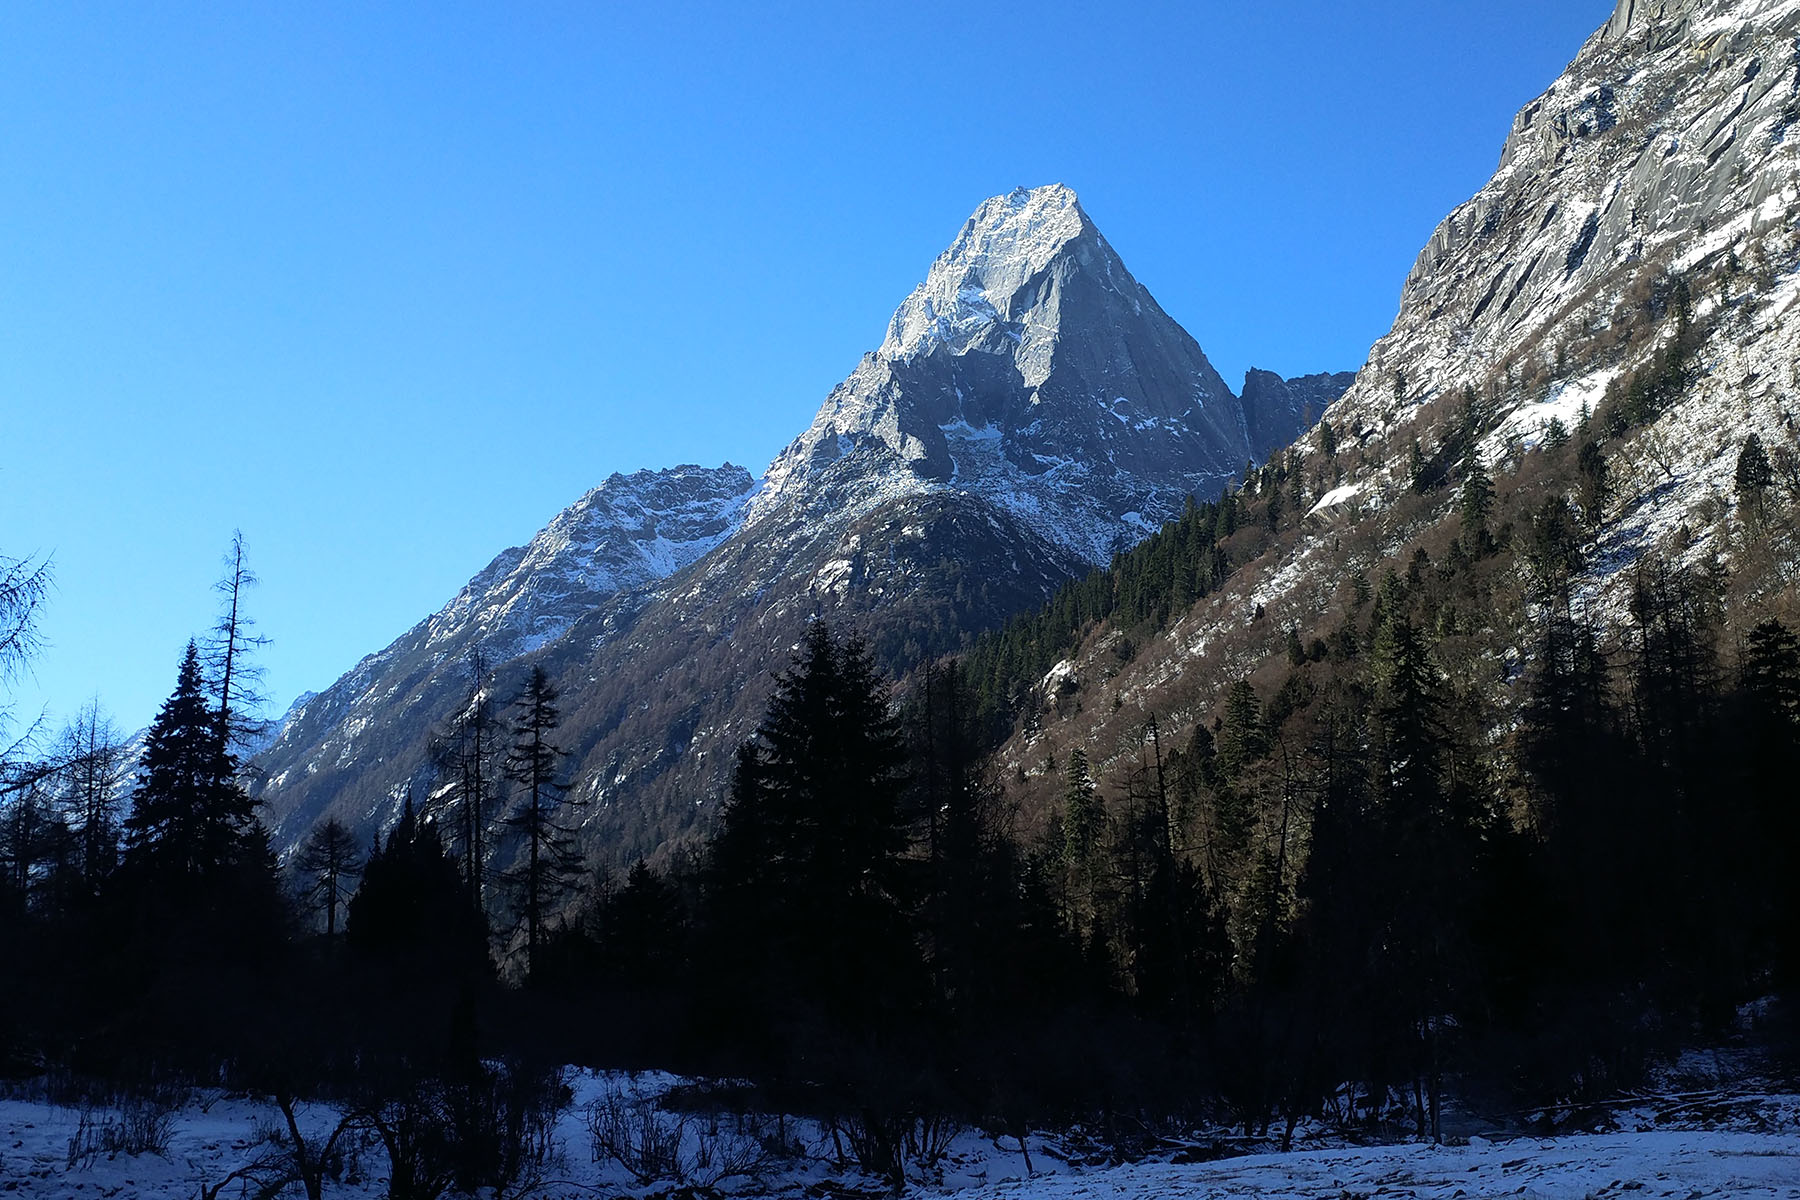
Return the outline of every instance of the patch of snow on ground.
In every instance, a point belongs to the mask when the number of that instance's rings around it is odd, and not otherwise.
[[[1379,1195],[1394,1200],[1414,1200],[1511,1196],[1576,1198],[1633,1194],[1688,1197],[1785,1198],[1800,1192],[1800,1134],[1651,1132],[1488,1143],[1475,1139],[1467,1146],[1396,1145],[1249,1156],[1199,1164],[1143,1163],[1100,1172],[1003,1184],[966,1193],[970,1200],[1025,1196],[1038,1200],[1258,1197],[1302,1198]]]
[[[1307,512],[1309,516],[1348,501],[1360,493],[1363,487],[1359,482],[1340,486],[1329,491]]]
[[[1325,1138],[1297,1151],[1213,1158],[1238,1141],[1205,1136],[1167,1145],[1163,1154],[1211,1161],[1142,1161],[1120,1166],[1082,1165],[1094,1158],[1075,1141],[1039,1134],[1029,1136],[1030,1169],[1016,1139],[967,1130],[952,1139],[940,1163],[912,1172],[906,1194],[915,1197],[957,1195],[972,1200],[1030,1197],[1034,1200],[1378,1196],[1414,1200],[1485,1197],[1708,1196],[1790,1200],[1800,1193],[1800,1096],[1755,1094],[1736,1097],[1735,1117],[1726,1128],[1682,1128],[1669,1109],[1622,1113],[1618,1132],[1554,1137],[1471,1137],[1466,1145],[1348,1145]],[[165,1153],[70,1155],[70,1143],[83,1131],[80,1111],[39,1101],[0,1099],[0,1193],[31,1198],[141,1197],[147,1200],[184,1200],[272,1150],[265,1132],[281,1122],[272,1104],[210,1092],[175,1111]],[[554,1155],[539,1183],[520,1194],[534,1200],[667,1194],[666,1186],[635,1181],[615,1162],[594,1153],[589,1114],[610,1104],[635,1108],[653,1103],[683,1081],[663,1073],[568,1072],[573,1101],[554,1127]],[[839,1163],[829,1133],[811,1121],[788,1118],[774,1125],[788,1150],[752,1177],[721,1180],[696,1195],[876,1195],[880,1184]],[[327,1196],[371,1200],[385,1193],[385,1157],[377,1146],[358,1150],[354,1174],[326,1184]],[[306,1106],[301,1125],[315,1138],[335,1124],[337,1113],[325,1106]],[[681,1129],[685,1140],[713,1137],[706,1118],[693,1117]]]
[[[1623,372],[1621,367],[1611,367],[1553,386],[1539,402],[1522,404],[1479,444],[1478,451],[1484,464],[1491,466],[1503,457],[1509,444],[1516,439],[1524,449],[1533,449],[1542,443],[1552,422],[1557,420],[1571,436],[1580,424],[1584,412],[1591,413],[1605,396],[1607,388]]]

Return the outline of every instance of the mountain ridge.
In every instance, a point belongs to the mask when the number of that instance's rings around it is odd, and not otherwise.
[[[707,519],[687,558],[657,560],[606,520],[581,540],[594,492],[552,520],[529,546],[504,552],[435,615],[311,702],[258,761],[278,844],[291,847],[320,816],[338,814],[363,830],[390,821],[405,790],[430,793],[430,742],[469,691],[469,654],[479,643],[489,652],[483,689],[503,698],[529,664],[545,666],[564,688],[574,793],[589,801],[590,836],[614,854],[642,853],[684,835],[722,794],[724,751],[750,733],[752,713],[806,621],[819,614],[867,628],[889,670],[947,651],[1136,541],[1177,513],[1190,494],[1212,494],[1254,453],[1244,409],[1193,340],[1129,273],[1067,187],[1049,184],[984,201],[890,319],[882,337],[758,481],[730,467],[696,511]],[[615,546],[608,561],[637,567],[637,578],[587,569],[575,543]],[[1299,432],[1299,413],[1275,406],[1262,414],[1268,437]]]

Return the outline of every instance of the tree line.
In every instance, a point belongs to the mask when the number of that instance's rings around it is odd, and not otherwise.
[[[280,869],[243,780],[255,679],[241,542],[229,559],[218,628],[188,648],[133,773],[96,708],[82,713],[49,754],[7,756],[0,827],[0,955],[23,985],[0,991],[0,1052],[8,1062],[143,1079],[170,1072],[341,1102],[381,1130],[404,1195],[483,1186],[517,1165],[516,1131],[550,1064],[651,1067],[748,1082],[751,1104],[819,1117],[866,1167],[895,1181],[956,1122],[1008,1133],[1083,1123],[1122,1141],[1170,1122],[1224,1117],[1257,1134],[1313,1119],[1440,1136],[1446,1098],[1491,1110],[1596,1103],[1638,1083],[1658,1056],[1731,1028],[1747,1000],[1790,996],[1800,973],[1800,889],[1787,865],[1800,836],[1800,637],[1776,612],[1745,603],[1716,557],[1647,555],[1629,570],[1625,619],[1609,624],[1581,588],[1611,496],[1610,447],[1681,386],[1691,332],[1677,292],[1678,338],[1500,492],[1478,447],[1493,415],[1471,394],[1439,446],[1409,455],[1412,502],[1445,512],[1376,579],[1351,571],[1337,606],[1179,730],[1144,712],[1130,753],[1099,767],[1078,747],[1050,765],[1061,785],[1047,812],[1023,814],[990,755],[998,732],[1030,717],[1035,681],[1103,624],[1136,634],[1161,627],[1301,523],[1310,497],[1341,478],[1336,433],[1325,423],[1315,460],[1290,452],[1026,616],[894,689],[861,639],[812,624],[735,763],[729,801],[705,844],[612,878],[583,863],[550,680],[534,671],[516,697],[494,696],[486,664],[471,663],[466,701],[438,736],[435,780],[370,847],[330,820]],[[1752,435],[1739,447],[1735,483],[1744,520],[1757,529],[1784,518],[1787,459]],[[0,668],[28,649],[35,567],[0,562]]]

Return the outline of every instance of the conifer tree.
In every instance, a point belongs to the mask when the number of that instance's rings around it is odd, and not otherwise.
[[[235,755],[248,749],[267,729],[269,724],[255,714],[265,699],[259,687],[263,670],[250,660],[251,651],[268,644],[268,639],[254,633],[255,621],[244,612],[248,591],[260,581],[248,567],[242,532],[234,530],[225,559],[226,574],[213,586],[222,599],[222,609],[203,654],[209,685],[216,703],[215,712],[223,745]]]
[[[518,788],[514,809],[505,822],[525,842],[525,863],[509,877],[516,894],[516,905],[526,929],[527,973],[534,967],[545,936],[547,919],[555,906],[568,895],[582,866],[571,829],[563,822],[567,784],[561,777],[561,761],[566,753],[551,740],[559,724],[558,694],[541,666],[534,666],[514,705],[513,740],[506,757],[506,775]]]
[[[497,797],[496,762],[502,752],[502,735],[491,692],[491,671],[483,649],[477,646],[464,665],[468,686],[463,705],[434,740],[433,753],[437,773],[447,786],[443,791],[443,812],[450,812],[456,852],[468,892],[479,909],[487,912],[487,867],[490,826]]]
[[[1778,620],[1765,620],[1747,634],[1740,658],[1739,704],[1734,723],[1742,732],[1743,778],[1754,823],[1744,856],[1756,865],[1759,918],[1766,923],[1778,980],[1789,988],[1800,984],[1800,874],[1793,870],[1792,857],[1800,841],[1800,801],[1796,797],[1794,781],[1800,777],[1800,637]]]
[[[218,714],[209,704],[197,645],[188,643],[175,690],[150,727],[127,827],[126,863],[155,878],[192,883],[244,862],[254,852],[254,803],[236,780],[236,762],[223,740]]]
[[[1770,460],[1757,433],[1753,432],[1746,436],[1736,463],[1734,480],[1736,489],[1753,520],[1760,520],[1764,510],[1764,501],[1767,490],[1775,480]]]
[[[347,905],[345,936],[349,948],[366,959],[398,967],[402,976],[421,983],[471,978],[488,971],[487,932],[484,918],[471,899],[455,860],[446,853],[434,825],[417,817],[410,794],[405,799],[401,816],[384,841],[378,839],[362,870],[361,882]]]
[[[1580,479],[1579,501],[1589,526],[1598,526],[1604,514],[1604,508],[1612,493],[1609,465],[1598,443],[1592,439],[1582,443],[1577,458],[1577,468]]]
[[[629,871],[624,886],[603,896],[594,918],[599,965],[614,980],[632,987],[655,986],[669,982],[682,962],[688,930],[687,915],[676,887],[639,859]]]
[[[1069,751],[1063,771],[1062,814],[1061,824],[1064,837],[1063,856],[1084,880],[1090,875],[1103,841],[1105,814],[1098,797],[1085,750],[1077,745]]]
[[[96,700],[80,708],[73,722],[63,732],[60,749],[61,800],[64,813],[76,839],[83,882],[92,894],[117,865],[119,834],[119,794],[126,778],[125,749],[112,725],[102,713]]]
[[[747,975],[766,1003],[815,1005],[832,1025],[867,1030],[877,1011],[905,1005],[917,994],[922,964],[906,918],[903,856],[908,844],[901,802],[905,763],[902,735],[865,645],[855,636],[840,643],[822,622],[811,624],[791,669],[781,675],[754,744],[741,753],[730,798],[715,843],[708,883],[708,923],[718,951]]]

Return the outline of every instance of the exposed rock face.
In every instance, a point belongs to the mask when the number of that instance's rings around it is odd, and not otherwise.
[[[810,427],[771,464],[750,521],[804,499],[845,455],[857,460],[856,473],[868,485],[843,498],[855,507],[882,503],[897,490],[954,490],[980,496],[1063,550],[1089,562],[1102,561],[1177,510],[1189,493],[1212,494],[1253,453],[1242,408],[1194,341],[1133,278],[1066,187],[1054,185],[987,200],[895,313],[884,340],[828,398]],[[1287,427],[1283,445],[1303,428],[1297,421]]]
[[[1338,455],[1325,456],[1318,433],[1305,436],[1309,516],[1294,543],[1247,567],[1120,666],[1098,637],[1058,678],[1108,678],[1107,702],[1068,706],[1007,745],[1003,768],[1023,774],[1074,744],[1084,746],[1098,773],[1137,761],[1146,711],[1154,711],[1167,738],[1212,715],[1226,688],[1281,651],[1287,629],[1309,636],[1343,617],[1344,581],[1357,570],[1375,579],[1413,548],[1459,530],[1453,486],[1413,495],[1411,446],[1432,455],[1460,421],[1464,388],[1476,393],[1477,452],[1504,492],[1545,442],[1552,419],[1573,433],[1613,384],[1649,363],[1676,337],[1679,291],[1690,295],[1692,349],[1679,394],[1631,429],[1588,429],[1605,456],[1611,495],[1600,509],[1575,597],[1582,610],[1605,622],[1625,620],[1632,565],[1650,550],[1695,565],[1716,555],[1729,572],[1755,568],[1760,555],[1796,555],[1791,535],[1743,518],[1733,479],[1740,446],[1754,432],[1778,460],[1800,460],[1800,0],[1622,0],[1612,21],[1590,38],[1562,76],[1519,113],[1492,180],[1441,224],[1405,279],[1399,315],[1348,392],[1326,414],[1338,435]],[[1516,680],[1518,646],[1484,666],[1496,690]],[[1037,772],[1026,787],[1045,807],[1058,782]],[[1273,386],[1252,378],[1244,393],[1258,404]]]
[[[1697,0],[1618,0],[1613,17],[1603,31],[1603,36],[1613,39],[1629,34],[1650,32],[1658,26],[1665,26],[1672,19],[1677,19],[1697,6]]]
[[[1406,279],[1399,316],[1344,402],[1344,420],[1367,431],[1403,417],[1433,395],[1537,363],[1554,366],[1561,346],[1565,371],[1584,336],[1615,321],[1615,306],[1636,284],[1712,264],[1738,243],[1789,225],[1794,214],[1797,140],[1795,33],[1800,32],[1800,6],[1789,0],[1669,0],[1663,3],[1623,0],[1611,23],[1590,39],[1564,75],[1518,114],[1492,181],[1441,223]]]
[[[503,554],[448,606],[304,707],[260,760],[279,844],[291,845],[327,812],[364,829],[390,821],[405,788],[430,793],[429,737],[468,692],[463,664],[478,645],[498,669],[490,689],[504,700],[533,663],[546,666],[562,690],[570,771],[598,854],[617,861],[653,849],[705,822],[723,793],[733,748],[754,729],[773,677],[815,614],[863,627],[885,666],[898,670],[1046,598],[1063,580],[1136,541],[1178,511],[1189,494],[1211,495],[1259,449],[1292,439],[1314,384],[1282,382],[1253,423],[1196,344],[1129,273],[1067,188],[1053,185],[987,200],[895,313],[882,342],[826,400],[809,429],[779,455],[753,493],[744,471],[689,469],[613,480],[556,518],[530,546]]]
[[[1254,368],[1247,372],[1241,397],[1254,456],[1260,461],[1294,441],[1293,429],[1310,429],[1324,413],[1327,407],[1341,397],[1356,379],[1354,373],[1317,374],[1285,380],[1275,373]]]

